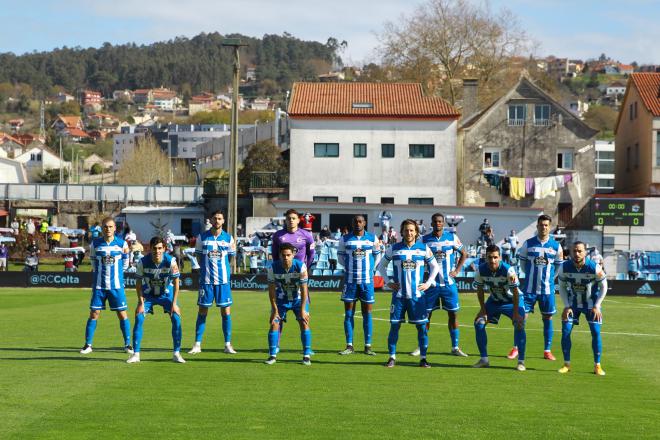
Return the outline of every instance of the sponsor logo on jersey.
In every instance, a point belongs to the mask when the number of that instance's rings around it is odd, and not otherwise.
[[[403,270],[408,270],[406,271],[415,270],[417,266],[415,262],[412,260],[405,260],[402,262],[402,266]]]
[[[213,260],[221,259],[222,257],[222,252],[217,250],[210,250],[208,253],[208,257]]]
[[[366,251],[364,249],[360,248],[356,249],[355,249],[352,254],[355,259],[364,259],[366,255]]]
[[[107,255],[102,257],[102,264],[107,265],[113,265],[115,262],[115,257],[111,255]]]
[[[548,258],[544,256],[539,256],[535,258],[534,259],[534,265],[539,266],[547,266],[549,263]]]
[[[435,252],[435,259],[439,262],[444,261],[446,257],[446,253],[444,251],[440,250],[439,250]]]

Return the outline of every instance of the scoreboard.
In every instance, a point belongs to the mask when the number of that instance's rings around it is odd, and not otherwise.
[[[592,202],[594,217],[594,224],[601,226],[644,226],[644,199],[625,199],[603,198],[594,198]]]

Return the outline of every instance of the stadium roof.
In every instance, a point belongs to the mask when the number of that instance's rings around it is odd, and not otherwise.
[[[457,119],[460,115],[457,109],[441,98],[424,95],[421,84],[417,83],[316,83],[296,82],[293,86],[288,112],[291,117],[316,118],[383,118],[406,119],[431,119],[438,120]]]

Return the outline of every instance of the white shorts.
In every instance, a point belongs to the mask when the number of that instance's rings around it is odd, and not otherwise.
[[[7,258],[0,258],[0,268],[7,268]]]

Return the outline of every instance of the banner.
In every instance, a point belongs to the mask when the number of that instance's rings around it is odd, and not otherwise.
[[[91,272],[76,272],[72,273],[56,272],[2,272],[0,276],[0,287],[38,287],[61,288],[91,288],[93,278]],[[266,274],[232,275],[230,282],[231,290],[261,290],[266,291],[268,287]],[[340,276],[310,276],[308,283],[309,291],[326,290],[324,291],[343,291],[344,278]],[[199,287],[197,274],[182,274],[180,280],[180,289],[197,291]],[[127,272],[124,276],[126,289],[134,289],[136,284],[135,274]]]

